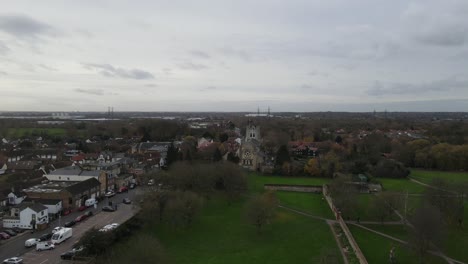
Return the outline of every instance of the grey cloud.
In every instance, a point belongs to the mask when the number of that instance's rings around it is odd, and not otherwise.
[[[75,92],[87,94],[93,95],[97,95],[101,96],[104,95],[104,91],[101,89],[85,89],[77,88],[73,90],[75,91]]]
[[[172,69],[168,68],[163,68],[162,70],[164,74],[168,75],[172,74]]]
[[[60,33],[55,28],[47,24],[34,19],[25,15],[21,15],[15,14],[16,15],[9,14],[7,15],[0,15],[0,30],[19,38],[36,38],[39,36],[56,36]]]
[[[190,70],[203,70],[209,68],[205,65],[201,64],[197,64],[190,62],[186,62],[178,65],[181,69]]]
[[[442,46],[460,46],[464,45],[467,41],[468,37],[468,28],[460,25],[452,25],[454,26],[440,27],[433,27],[424,32],[424,31],[419,33],[415,36],[416,40],[422,43],[431,45]]]
[[[217,89],[217,87],[215,86],[209,86],[207,87],[201,88],[200,91],[212,91]]]
[[[6,44],[4,44],[1,40],[0,42],[0,55],[2,55],[7,54],[10,50]]]
[[[143,86],[153,88],[158,87],[158,85],[154,84],[146,84]]]
[[[192,50],[191,52],[190,50],[190,53],[192,56],[204,59],[210,59],[211,57],[210,55],[204,52],[196,50]]]
[[[408,83],[398,83],[384,84],[379,81],[375,81],[371,89],[367,90],[367,94],[372,96],[395,95],[417,94],[431,92],[446,92],[451,90],[464,89],[468,89],[468,80],[459,79],[458,77],[446,78],[448,79],[437,80],[430,82],[418,84]]]
[[[89,64],[83,63],[82,65],[86,68],[92,70],[96,70],[102,75],[108,77],[118,77],[122,78],[142,80],[145,79],[154,79],[154,76],[150,72],[139,69],[127,69],[111,66],[113,65],[107,64]]]
[[[57,71],[57,69],[46,65],[44,64],[38,64],[38,68],[39,67],[46,70],[51,71]]]
[[[231,56],[237,57],[247,62],[249,62],[253,61],[254,58],[252,54],[249,53],[244,50],[235,49],[230,47],[226,47],[222,49],[221,48],[221,52],[226,55]]]
[[[8,73],[4,71],[0,71],[0,76],[4,76],[8,75]]]
[[[309,90],[315,88],[311,85],[307,84],[304,84],[299,87],[303,90]]]

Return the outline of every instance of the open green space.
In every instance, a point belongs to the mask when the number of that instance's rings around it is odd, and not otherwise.
[[[304,193],[297,192],[278,191],[276,194],[282,205],[286,206],[306,212],[316,216],[324,217],[325,218],[334,219],[332,212],[322,194]]]
[[[63,136],[66,134],[66,130],[62,128],[9,128],[7,131],[7,136],[15,138],[20,137],[27,136],[25,137],[32,136]]]
[[[356,206],[351,215],[347,216],[343,216],[345,220],[355,220],[359,217],[360,221],[381,221],[378,217],[372,204],[375,197],[373,194],[360,194],[355,198],[357,199]],[[385,221],[397,221],[401,219],[395,214],[392,214],[389,218],[385,219]]]
[[[423,193],[426,188],[426,187],[411,181],[408,179],[397,179],[379,178],[378,181],[382,184],[383,188],[386,191],[399,192],[405,193],[407,192],[411,194],[416,194]]]
[[[308,185],[322,185],[330,182],[330,178],[319,178],[297,177],[271,176],[266,176],[255,173],[249,173],[248,178],[250,191],[257,192],[263,192],[263,184],[287,184]]]
[[[432,180],[436,178],[440,178],[444,179],[449,182],[456,183],[468,183],[468,173],[466,172],[456,172],[438,171],[434,171],[418,169],[411,169],[411,172],[410,177],[411,177],[419,181],[429,184],[431,184]]]
[[[311,219],[285,210],[279,209],[273,222],[265,228],[261,235],[257,234],[256,229],[244,220],[244,201],[235,202],[229,205],[222,199],[212,199],[207,201],[200,217],[189,230],[176,230],[165,225],[155,225],[149,231],[160,240],[173,263],[212,264],[223,263],[227,264],[242,263],[266,263],[270,264],[281,263],[318,263],[323,252],[333,251],[337,256],[341,256],[338,248],[328,225],[323,221]]]
[[[349,225],[349,229],[350,229],[361,250],[369,263],[389,263],[389,253],[392,247],[396,248],[395,254],[397,263],[420,263],[417,256],[407,247],[397,242],[356,226]],[[437,264],[447,263],[442,259],[432,255],[428,255],[424,263]]]
[[[444,247],[443,249],[444,253],[450,257],[461,261],[468,262],[468,246],[468,230],[467,226],[468,216],[468,202],[464,202],[464,222],[461,228],[456,223],[447,228],[444,243]]]
[[[391,236],[402,240],[404,241],[408,241],[409,237],[408,227],[404,225],[377,225],[371,224],[373,225],[362,225],[366,227]]]

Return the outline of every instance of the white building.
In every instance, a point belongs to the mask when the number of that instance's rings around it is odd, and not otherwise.
[[[3,228],[11,228],[16,227],[24,229],[33,229],[33,224],[35,221],[35,225],[47,224],[49,222],[48,211],[47,207],[39,203],[32,203],[26,204],[24,203],[18,207],[12,208],[10,217],[4,217],[3,222]]]
[[[11,205],[19,205],[26,197],[25,195],[21,195],[20,193],[11,192],[7,195],[8,201],[8,203]]]

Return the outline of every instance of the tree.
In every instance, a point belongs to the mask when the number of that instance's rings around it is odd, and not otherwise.
[[[224,163],[220,165],[216,168],[217,176],[217,182],[216,184],[218,189],[223,189],[226,193],[229,202],[241,197],[239,196],[247,190],[247,178],[243,171],[237,165],[230,163]]]
[[[388,159],[382,159],[376,166],[373,173],[375,177],[390,178],[406,178],[409,174],[409,170],[400,162],[394,160]]]
[[[177,151],[176,147],[175,147],[173,142],[172,141],[168,148],[166,159],[166,165],[168,166],[177,161]]]
[[[281,145],[277,152],[276,157],[276,164],[277,166],[281,166],[286,162],[290,162],[291,159],[290,158],[289,152],[286,145]]]
[[[316,158],[311,158],[304,167],[304,171],[309,175],[315,177],[317,177],[321,175],[321,172],[318,161]]]
[[[228,140],[229,137],[227,133],[223,132],[225,133],[221,133],[219,136],[219,139],[221,143],[222,143]]]
[[[248,202],[246,208],[246,215],[248,222],[256,227],[258,234],[261,234],[263,227],[269,223],[274,217],[276,212],[277,204],[277,200],[274,193],[270,192],[259,196],[252,197]]]
[[[342,144],[343,139],[342,138],[339,134],[335,139],[335,142],[338,144]]]
[[[437,245],[441,241],[443,233],[443,227],[441,219],[441,215],[438,209],[427,204],[425,204],[421,207],[417,208],[411,220],[413,227],[410,240],[410,244],[419,258],[420,263],[425,263],[425,258],[427,250],[429,250],[433,244]]]
[[[357,205],[356,203],[358,192],[356,187],[352,185],[350,177],[346,176],[339,176],[332,181],[329,185],[328,189],[333,200],[334,205],[340,210],[343,216],[347,217],[351,217],[354,213]]]
[[[183,192],[178,191],[173,193],[173,197],[169,200],[166,208],[167,220],[174,228],[189,228],[202,207],[203,202],[201,197],[195,193],[187,191]]]

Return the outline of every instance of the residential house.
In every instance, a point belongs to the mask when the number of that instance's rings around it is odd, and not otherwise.
[[[17,205],[21,204],[26,197],[27,196],[24,193],[16,192],[11,191],[7,196],[9,206],[10,205]]]
[[[292,141],[288,143],[289,151],[290,152],[292,156],[299,157],[316,157],[318,154],[318,149],[315,144],[314,142],[294,141]]]
[[[55,170],[44,176],[50,181],[70,181],[74,182],[87,180],[88,179],[93,178],[97,179],[100,183],[101,192],[104,193],[110,190],[115,190],[116,187],[114,182],[116,175],[107,173],[106,171],[100,170],[86,170],[78,165],[73,165],[71,166]]]

